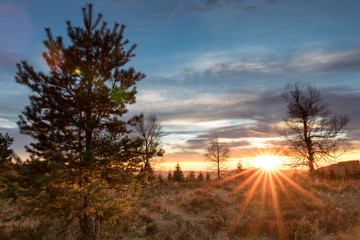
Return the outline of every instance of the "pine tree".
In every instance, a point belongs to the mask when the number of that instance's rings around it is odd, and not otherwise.
[[[175,167],[175,171],[173,173],[173,181],[178,182],[184,182],[185,180],[185,178],[181,169],[181,167],[179,163],[177,163],[177,165]]]
[[[167,181],[173,181],[173,176],[171,172],[172,171],[169,171],[167,177]]]
[[[14,151],[9,147],[11,146],[13,142],[13,138],[12,138],[6,133],[4,136],[1,132],[0,135],[0,191],[5,188],[4,184],[6,184],[7,180],[4,175],[9,173],[11,169],[12,165],[12,161],[15,156]]]
[[[187,176],[186,181],[189,182],[195,182],[196,178],[195,173],[194,171],[190,171],[188,175]]]
[[[14,153],[12,149],[9,147],[11,146],[13,142],[13,138],[12,138],[6,133],[4,136],[1,132],[0,135],[0,169],[6,168],[11,162],[12,157]]]
[[[103,15],[94,16],[92,4],[83,9],[83,27],[75,27],[67,20],[67,34],[69,38],[69,45],[65,45],[62,37],[53,37],[50,29],[46,29],[47,39],[43,42],[47,50],[42,54],[49,68],[49,73],[37,72],[25,60],[17,65],[18,71],[15,78],[17,83],[27,86],[31,89],[30,103],[21,114],[18,124],[22,134],[30,135],[35,141],[26,148],[31,155],[30,159],[16,167],[18,173],[16,181],[19,187],[18,191],[8,192],[8,196],[16,199],[23,210],[22,214],[43,215],[50,217],[58,217],[69,221],[78,220],[84,239],[95,239],[100,222],[113,222],[117,216],[124,211],[135,193],[134,182],[134,172],[139,170],[139,158],[136,150],[141,146],[141,141],[131,139],[128,135],[127,124],[120,118],[127,112],[126,105],[135,103],[136,83],[146,76],[142,73],[137,71],[132,67],[124,68],[133,56],[136,45],[128,46],[129,42],[124,36],[125,26],[115,23],[113,29],[108,29],[106,21],[101,23]]]
[[[204,181],[204,176],[202,172],[200,172],[197,177],[197,181],[202,182]]]

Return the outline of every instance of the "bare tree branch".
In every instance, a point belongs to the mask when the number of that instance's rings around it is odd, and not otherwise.
[[[323,102],[320,92],[313,86],[309,84],[305,86],[298,83],[286,85],[282,96],[287,104],[287,112],[284,118],[284,127],[281,133],[286,139],[287,145],[284,154],[292,159],[288,164],[293,167],[307,166],[310,172],[314,177],[315,171],[314,165],[318,162],[322,160],[326,161],[333,160],[337,158],[349,150],[350,144],[346,136],[346,128],[349,124],[349,120],[347,116],[339,116],[333,115],[329,109],[328,104]]]
[[[161,147],[161,137],[165,135],[162,130],[161,122],[160,121],[155,114],[150,114],[146,119],[143,113],[129,120],[129,124],[133,126],[135,135],[140,138],[143,142],[142,146],[139,150],[143,163],[143,171],[147,173],[151,173],[152,171],[151,161],[156,157],[161,157],[165,152]]]
[[[207,161],[211,162],[211,163],[217,171],[217,175],[219,180],[221,177],[221,171],[223,170],[225,162],[227,161],[230,156],[230,150],[227,144],[223,142],[220,141],[218,137],[212,137],[214,138],[209,138],[209,145],[204,156]]]

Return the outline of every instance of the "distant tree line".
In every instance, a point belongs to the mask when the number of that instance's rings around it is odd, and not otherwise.
[[[190,171],[186,177],[183,172],[179,163],[177,163],[173,172],[169,171],[166,178],[166,181],[171,182],[176,182],[180,183],[189,182],[202,182],[207,181],[207,182],[211,181],[211,177],[209,172],[208,171],[204,177],[204,174],[201,172],[199,172],[196,177],[196,175],[194,171]],[[160,182],[164,182],[165,180],[161,174],[160,175],[159,173],[158,178]]]

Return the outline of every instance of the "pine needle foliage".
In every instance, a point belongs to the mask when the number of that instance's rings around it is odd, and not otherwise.
[[[0,134],[0,169],[2,169],[9,165],[11,163],[12,157],[14,154],[13,150],[9,147],[11,146],[13,142],[13,138],[12,138],[6,133],[4,136],[1,132]]]
[[[202,182],[204,181],[204,176],[202,172],[200,172],[197,177],[197,181]]]
[[[78,221],[84,239],[95,239],[103,223],[115,223],[136,197],[137,189],[134,173],[139,170],[140,159],[137,150],[141,145],[141,141],[130,139],[126,121],[121,118],[127,111],[127,105],[135,103],[136,83],[146,76],[126,64],[134,57],[135,44],[129,46],[129,40],[124,38],[125,25],[116,23],[109,29],[101,14],[94,15],[91,3],[81,10],[83,14],[83,27],[73,26],[70,21],[66,21],[69,44],[65,45],[62,36],[54,37],[50,29],[46,28],[47,38],[44,42],[46,49],[42,54],[49,68],[49,73],[38,72],[24,60],[17,65],[18,71],[15,77],[17,83],[24,85],[31,89],[32,93],[29,97],[30,103],[21,114],[18,123],[21,133],[30,135],[35,141],[26,147],[31,156],[28,160],[15,167],[17,174],[13,175],[6,191],[8,197],[16,201],[21,209],[21,215],[35,215],[60,218],[69,221]]]
[[[13,164],[13,160],[18,160],[18,159],[14,152],[10,147],[11,146],[13,142],[13,138],[8,135],[7,133],[5,134],[0,133],[0,194],[2,189],[4,189],[4,181],[6,180],[6,176],[11,170]]]
[[[174,169],[172,180],[176,182],[184,182],[185,180],[185,178],[180,165],[178,162],[176,166],[175,167],[175,171]]]
[[[196,180],[195,172],[194,171],[190,171],[186,178],[186,181],[189,182],[195,182]]]

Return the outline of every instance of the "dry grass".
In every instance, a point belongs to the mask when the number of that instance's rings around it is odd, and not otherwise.
[[[185,184],[164,184],[144,191],[140,201],[140,206],[152,214],[152,222],[145,227],[153,229],[137,237],[144,239],[355,239],[359,239],[360,219],[360,184],[358,180],[339,180],[314,183],[302,176],[296,176],[291,178],[302,190],[298,190],[290,183],[279,177],[281,184],[273,176],[273,192],[268,179],[259,180],[257,187],[253,189],[253,196],[249,198],[250,192],[256,183],[256,177],[246,186],[238,192],[232,192],[250,177],[252,172],[239,177],[223,183],[200,184],[189,186]]]
[[[139,200],[139,204],[115,227],[107,228],[100,239],[171,239],[175,240],[208,239],[323,239],[355,240],[360,239],[360,180],[330,180],[314,183],[303,176],[291,176],[289,182],[279,174],[267,178],[260,174],[251,178],[255,172],[249,172],[228,181],[205,183],[164,183],[144,190]],[[1,239],[77,239],[76,226],[63,226],[58,222],[45,226],[38,224],[31,225],[23,222],[23,224],[11,226],[4,223],[0,226],[0,235],[5,236]]]

